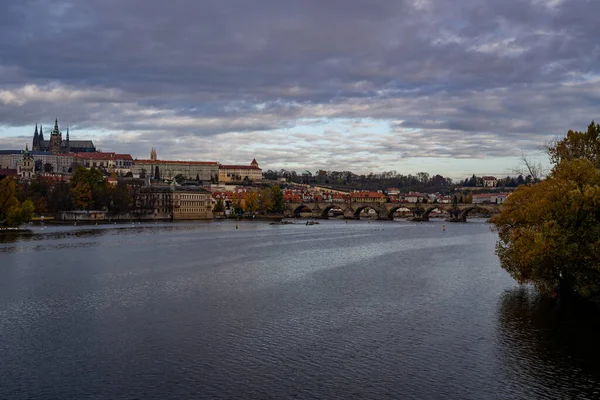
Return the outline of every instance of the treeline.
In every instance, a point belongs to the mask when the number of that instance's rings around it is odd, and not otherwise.
[[[16,186],[16,196],[20,203],[30,199],[37,214],[52,213],[73,210],[104,210],[114,213],[121,213],[133,211],[139,198],[143,182],[133,179],[127,183],[120,181],[115,185],[110,184],[101,172],[97,168],[87,169],[79,166],[72,175],[69,184],[61,180],[56,181],[43,177],[38,177],[28,182],[19,182]]]
[[[330,171],[320,170],[313,174],[307,171],[299,175],[296,171],[283,170],[277,171],[269,170],[263,173],[264,178],[270,180],[277,180],[284,177],[288,182],[308,184],[327,185],[334,187],[342,187],[369,190],[375,190],[393,187],[408,190],[427,190],[444,192],[454,185],[453,179],[436,174],[432,176],[425,172],[420,172],[414,175],[410,174],[406,175],[398,174],[395,170],[378,173],[363,174],[359,175],[349,171]]]
[[[531,175],[527,175],[527,177],[525,177],[521,174],[516,177],[505,176],[505,178],[501,178],[497,180],[497,187],[517,187],[521,185],[526,184],[533,183],[534,180]],[[473,177],[467,178],[463,181],[458,183],[463,187],[480,187],[484,186],[483,177],[472,175]]]

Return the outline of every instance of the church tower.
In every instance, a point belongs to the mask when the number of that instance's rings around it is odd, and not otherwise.
[[[70,144],[69,133],[69,129],[67,126],[66,141],[65,152],[68,153],[70,153]]]
[[[150,155],[150,160],[155,161],[157,160],[157,153],[155,149],[156,148],[152,148]]]
[[[40,147],[39,144],[39,140],[38,127],[36,123],[35,129],[32,146],[32,150],[35,151],[39,151]]]
[[[253,167],[258,168],[258,163],[255,158],[254,158],[251,163],[250,165]]]
[[[58,127],[58,123],[56,118],[54,128],[51,133],[50,142],[50,151],[54,154],[60,154],[62,150],[62,135]]]
[[[34,173],[34,160],[29,151],[26,143],[26,148],[21,159],[18,160],[17,165],[18,176],[24,179],[29,180],[33,177]]]
[[[40,148],[43,144],[42,142],[45,140],[43,134],[43,129],[41,124],[40,123],[40,128],[39,135],[38,140],[39,138],[39,142]]]

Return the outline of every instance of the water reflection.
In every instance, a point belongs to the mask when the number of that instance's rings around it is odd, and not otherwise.
[[[600,310],[594,305],[563,302],[559,303],[542,298],[531,288],[515,288],[504,293],[500,302],[498,332],[498,356],[502,362],[502,371],[508,382],[530,389],[529,397],[550,398],[600,398],[600,389],[597,385],[600,375],[600,344],[597,335],[600,330]]]

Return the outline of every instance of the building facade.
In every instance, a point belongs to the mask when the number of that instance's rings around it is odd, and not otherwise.
[[[29,152],[27,145],[25,150],[20,158],[17,163],[17,174],[21,179],[29,180],[33,178],[35,174],[34,165],[35,162],[32,156]]]
[[[152,149],[150,160],[144,160],[136,159],[131,167],[131,171],[134,177],[139,177],[143,178],[148,177],[171,180],[179,175],[183,176],[185,180],[208,182],[217,182],[219,175],[219,164],[216,162],[190,161],[158,160],[156,150]]]
[[[43,132],[43,128],[41,125],[38,133],[38,126],[36,125],[33,138],[32,149],[33,151],[42,152],[49,152],[53,154],[79,153],[84,152],[96,152],[96,149],[91,140],[70,140],[68,127],[66,133],[66,138],[63,140],[62,132],[60,130],[56,119],[53,130],[51,132],[49,140],[45,140]]]
[[[138,203],[136,206],[141,214],[151,214],[153,218],[162,219],[185,220],[194,220],[213,219],[212,206],[212,196],[211,192],[199,186],[185,186],[163,185],[157,185],[149,185],[142,188]]]
[[[123,174],[130,172],[134,162],[130,154],[123,154],[98,152],[94,153],[88,152],[77,153],[73,156],[76,163],[87,168],[97,168],[104,169],[109,172],[113,172]]]
[[[219,165],[219,171],[218,178],[220,183],[232,182],[251,181],[261,181],[263,177],[262,175],[262,171],[259,167],[257,162],[254,158],[250,165]]]
[[[74,159],[73,154],[53,154],[50,152],[44,152],[30,151],[29,154],[33,157],[34,163],[34,172],[49,172],[53,173],[66,174],[71,172]],[[23,150],[0,150],[0,168],[17,169],[17,164],[22,157],[24,152]],[[47,166],[48,163],[50,167]]]

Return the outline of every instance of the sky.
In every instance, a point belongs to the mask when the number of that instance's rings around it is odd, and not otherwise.
[[[600,0],[201,0],[0,0],[0,149],[19,149],[30,143],[36,123],[42,123],[47,136],[56,117],[63,131],[69,126],[71,139],[91,139],[100,150],[124,153],[146,159],[154,146],[160,159],[216,161],[226,164],[249,164],[254,157],[264,170],[348,170],[358,173],[390,171],[406,174],[422,171],[456,178],[487,174],[503,176],[512,172],[523,154],[546,164],[541,147],[565,134],[569,129],[582,130],[597,116],[600,103],[600,23]]]

